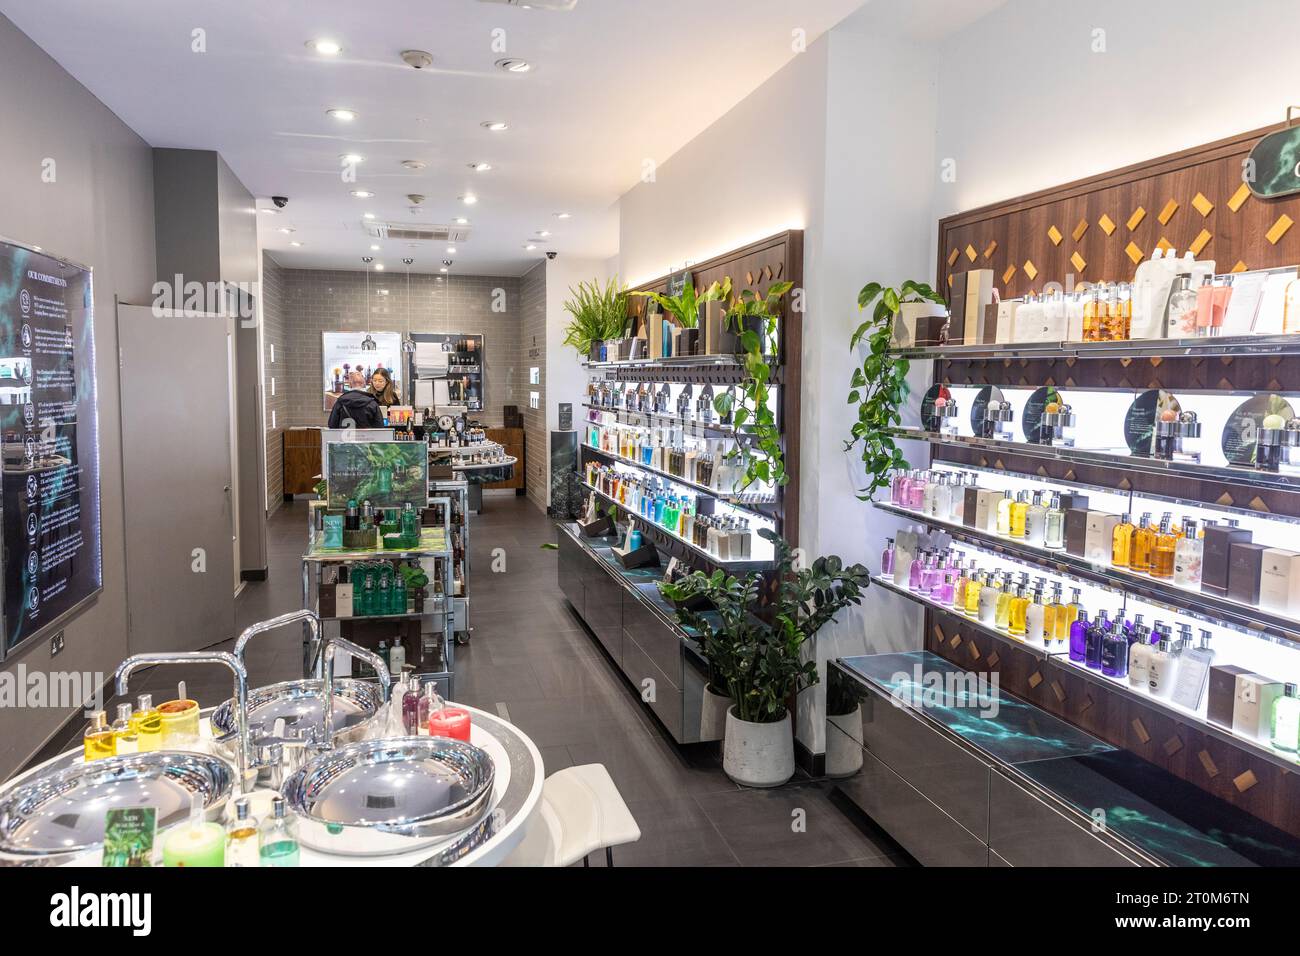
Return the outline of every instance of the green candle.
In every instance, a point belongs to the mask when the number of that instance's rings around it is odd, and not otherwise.
[[[224,867],[225,832],[221,825],[214,822],[206,822],[195,825],[187,821],[168,830],[163,843],[163,859],[165,867]]]

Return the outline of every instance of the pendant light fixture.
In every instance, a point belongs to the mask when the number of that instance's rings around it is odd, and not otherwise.
[[[409,355],[416,352],[416,344],[411,335],[411,300],[410,277],[410,267],[413,262],[413,258],[403,258],[403,262],[406,267],[407,318],[406,327],[406,334],[402,343],[402,352]]]

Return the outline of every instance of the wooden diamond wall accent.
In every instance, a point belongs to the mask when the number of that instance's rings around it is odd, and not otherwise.
[[[996,668],[1000,662],[1000,656],[995,650],[987,660],[987,666],[991,669],[996,669]]]
[[[1180,206],[1176,200],[1170,199],[1161,210],[1157,217],[1158,221],[1163,225],[1167,225]]]
[[[972,658],[978,660],[981,655],[981,653],[977,645],[972,641],[967,643],[968,650]]]
[[[1207,229],[1202,229],[1189,247],[1190,251],[1197,257],[1212,238],[1212,234]]]
[[[1282,214],[1264,236],[1270,243],[1275,245],[1286,233],[1295,222],[1288,215]]]
[[[1081,219],[1072,232],[1072,238],[1076,243],[1080,241],[1083,236],[1089,228],[1089,224],[1086,219]]]
[[[965,254],[970,262],[974,262],[977,257],[977,253],[972,245],[968,244],[965,249]]]
[[[1224,492],[1216,501],[1217,504],[1224,507],[1230,507],[1234,505],[1234,500],[1228,492]]]
[[[1142,250],[1131,240],[1126,247],[1125,252],[1134,264],[1140,263],[1144,257]]]
[[[1250,789],[1258,783],[1257,777],[1251,770],[1247,770],[1233,779],[1234,785],[1238,791],[1243,793]]]
[[[962,642],[962,638],[959,634],[955,634],[949,641],[949,646],[954,649],[960,646]]]
[[[1032,281],[1036,278],[1038,271],[1030,259],[1024,263],[1023,269],[1028,278]]]
[[[1207,750],[1201,750],[1198,754],[1198,758],[1208,776],[1212,778],[1218,775],[1220,771]]]
[[[936,623],[933,628],[933,633],[935,638],[938,642],[942,642],[946,637],[940,625]]]
[[[1077,250],[1070,257],[1071,262],[1079,273],[1082,273],[1086,268],[1087,263],[1079,253]]]
[[[1094,704],[1093,698],[1089,695],[1085,694],[1083,701],[1078,711],[1081,713],[1091,708]]]
[[[1145,744],[1149,742],[1151,738],[1147,730],[1142,722],[1139,718],[1134,718],[1131,724],[1133,731],[1137,736],[1141,743]]]
[[[1178,753],[1184,746],[1183,741],[1176,735],[1169,737],[1162,746],[1167,756],[1171,757]]]
[[[1214,209],[1214,204],[1202,193],[1198,192],[1192,201],[1193,207],[1204,217],[1208,216],[1210,212]]]
[[[1131,215],[1127,221],[1126,225],[1129,231],[1133,231],[1138,227],[1145,217],[1147,213],[1144,207],[1139,206]]]
[[[989,244],[985,248],[982,254],[985,259],[990,259],[998,247],[998,244],[996,240],[991,240]]]
[[[1044,679],[1041,672],[1036,671],[1027,681],[1032,689],[1036,689],[1039,684],[1041,684]]]
[[[1053,245],[1059,245],[1064,238],[1062,234],[1054,224],[1049,229],[1047,234]]]
[[[953,248],[950,253],[947,260],[949,267],[953,266],[957,260],[960,254],[959,249]]]
[[[1267,505],[1260,497],[1257,496],[1249,502],[1249,506],[1253,511],[1268,513],[1270,510]]]
[[[1157,248],[1158,248],[1167,253],[1174,246],[1166,238],[1162,236],[1157,243]]]
[[[1227,204],[1228,208],[1235,214],[1250,196],[1251,192],[1247,184],[1243,183],[1230,199]]]
[[[1059,702],[1064,703],[1066,697],[1064,689],[1060,682],[1057,680],[1053,680],[1050,686],[1052,690]]]
[[[1103,213],[1098,220],[1098,224],[1107,236],[1111,235],[1117,227],[1113,220],[1107,215]]]
[[[1004,285],[1010,283],[1011,279],[1015,276],[1016,270],[1016,266],[1012,265],[1003,272],[1002,279]]]
[[[1230,271],[1233,273],[1238,273],[1247,271],[1248,267],[1244,261],[1239,260]]]

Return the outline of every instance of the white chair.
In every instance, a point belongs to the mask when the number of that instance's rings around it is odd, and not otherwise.
[[[639,841],[641,832],[604,765],[588,764],[558,771],[544,781],[541,799],[523,840],[507,860],[505,865],[566,867],[582,859],[585,867],[591,852],[604,847],[608,866],[613,866],[612,847]]]

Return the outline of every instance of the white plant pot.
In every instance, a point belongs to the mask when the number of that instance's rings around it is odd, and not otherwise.
[[[728,696],[716,694],[706,685],[703,692],[699,738],[701,742],[719,741],[724,739],[727,723],[727,714],[734,701]]]
[[[745,786],[765,788],[781,786],[794,776],[795,767],[791,717],[788,713],[782,721],[769,723],[755,723],[737,719],[734,706],[727,711],[723,770],[734,781]]]
[[[851,713],[842,715],[828,715],[827,720],[829,725],[826,743],[825,774],[829,777],[848,777],[858,772],[863,764],[863,749],[859,741],[862,737],[862,718],[861,703]]]

